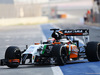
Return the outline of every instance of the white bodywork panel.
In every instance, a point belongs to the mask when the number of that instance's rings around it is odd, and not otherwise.
[[[38,45],[30,45],[29,48],[22,54],[32,54],[32,62],[33,64],[36,57],[37,56],[35,55],[40,56],[40,52],[39,54],[38,49],[41,49],[39,48],[43,49],[44,45],[42,44]],[[41,53],[42,53],[42,52],[41,51]]]

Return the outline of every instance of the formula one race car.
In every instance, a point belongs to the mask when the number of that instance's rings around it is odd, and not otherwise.
[[[26,48],[24,51],[20,51],[19,47],[13,46],[8,47],[5,53],[5,59],[1,59],[0,61],[0,65],[6,65],[11,68],[17,68],[19,65],[32,64],[36,65],[41,64],[48,64],[65,65],[68,61],[73,60],[78,60],[80,58],[85,58],[83,59],[87,58],[90,62],[95,61],[100,61],[100,43],[96,42],[88,42],[89,40],[89,36],[88,38],[89,32],[89,30],[87,29],[77,29],[75,30],[71,29],[65,30],[61,30],[57,32],[57,30],[60,30],[58,29],[51,29],[52,32],[53,30],[52,36],[51,34],[52,38],[49,38],[46,42],[36,43],[35,44],[28,47],[27,45]],[[85,44],[83,44],[85,45],[80,47],[79,44],[79,40],[75,40],[74,36],[82,36],[85,38],[83,39]],[[71,39],[72,38],[74,39]]]

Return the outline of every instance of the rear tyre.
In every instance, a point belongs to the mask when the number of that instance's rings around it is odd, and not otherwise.
[[[56,58],[55,61],[57,64],[58,65],[65,65],[67,61],[67,53],[66,48],[61,45],[54,45],[53,50],[52,48],[53,54],[53,56]]]
[[[100,61],[100,43],[98,42],[89,42],[88,44],[87,42],[86,53],[88,61],[92,62],[96,61]]]
[[[17,59],[21,60],[21,52],[19,48],[15,46],[11,46],[9,47],[8,47],[5,53],[5,59],[9,60],[10,59]],[[18,67],[20,63],[16,62],[7,62],[7,66],[11,68],[17,68]]]

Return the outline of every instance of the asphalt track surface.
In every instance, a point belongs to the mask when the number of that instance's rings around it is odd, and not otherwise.
[[[51,28],[58,27],[62,29],[66,29],[70,28],[70,29],[74,28],[75,29],[82,28],[86,28],[90,29],[90,42],[91,40],[94,41],[99,41],[100,43],[100,28],[98,27],[92,27],[80,24],[75,25],[73,24],[56,24],[52,26],[51,24],[44,24],[46,25],[43,25],[39,26],[41,25],[33,26],[32,25],[26,26],[17,26],[1,27],[0,30],[0,58],[1,60],[4,56],[5,51],[8,46],[12,45],[20,47],[21,50],[25,49],[25,45],[29,45],[35,43],[33,42],[38,42],[43,39],[42,32],[43,32],[47,39],[50,36],[51,32],[48,30]],[[77,61],[69,63],[64,66],[60,66],[60,68],[64,75],[91,75],[89,74],[96,75],[100,75],[100,62],[89,62],[86,60],[80,60],[82,61]],[[56,66],[52,65],[53,66],[49,65],[35,66],[33,65],[23,65],[19,66],[19,68],[13,69],[11,69],[5,66],[0,66],[0,75],[7,75],[5,74],[9,75],[13,74],[14,75],[28,75],[26,74],[33,75],[54,75],[54,74],[51,68],[52,66],[54,67]]]

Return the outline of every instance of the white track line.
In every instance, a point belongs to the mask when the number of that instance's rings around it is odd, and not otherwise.
[[[51,66],[51,67],[53,74],[54,75],[64,75],[59,66]],[[43,32],[42,31],[41,29],[42,35],[42,37],[43,41],[47,41],[47,40]]]
[[[53,66],[55,67],[51,67],[52,71],[53,71],[53,75],[64,75],[61,70],[59,66]]]

